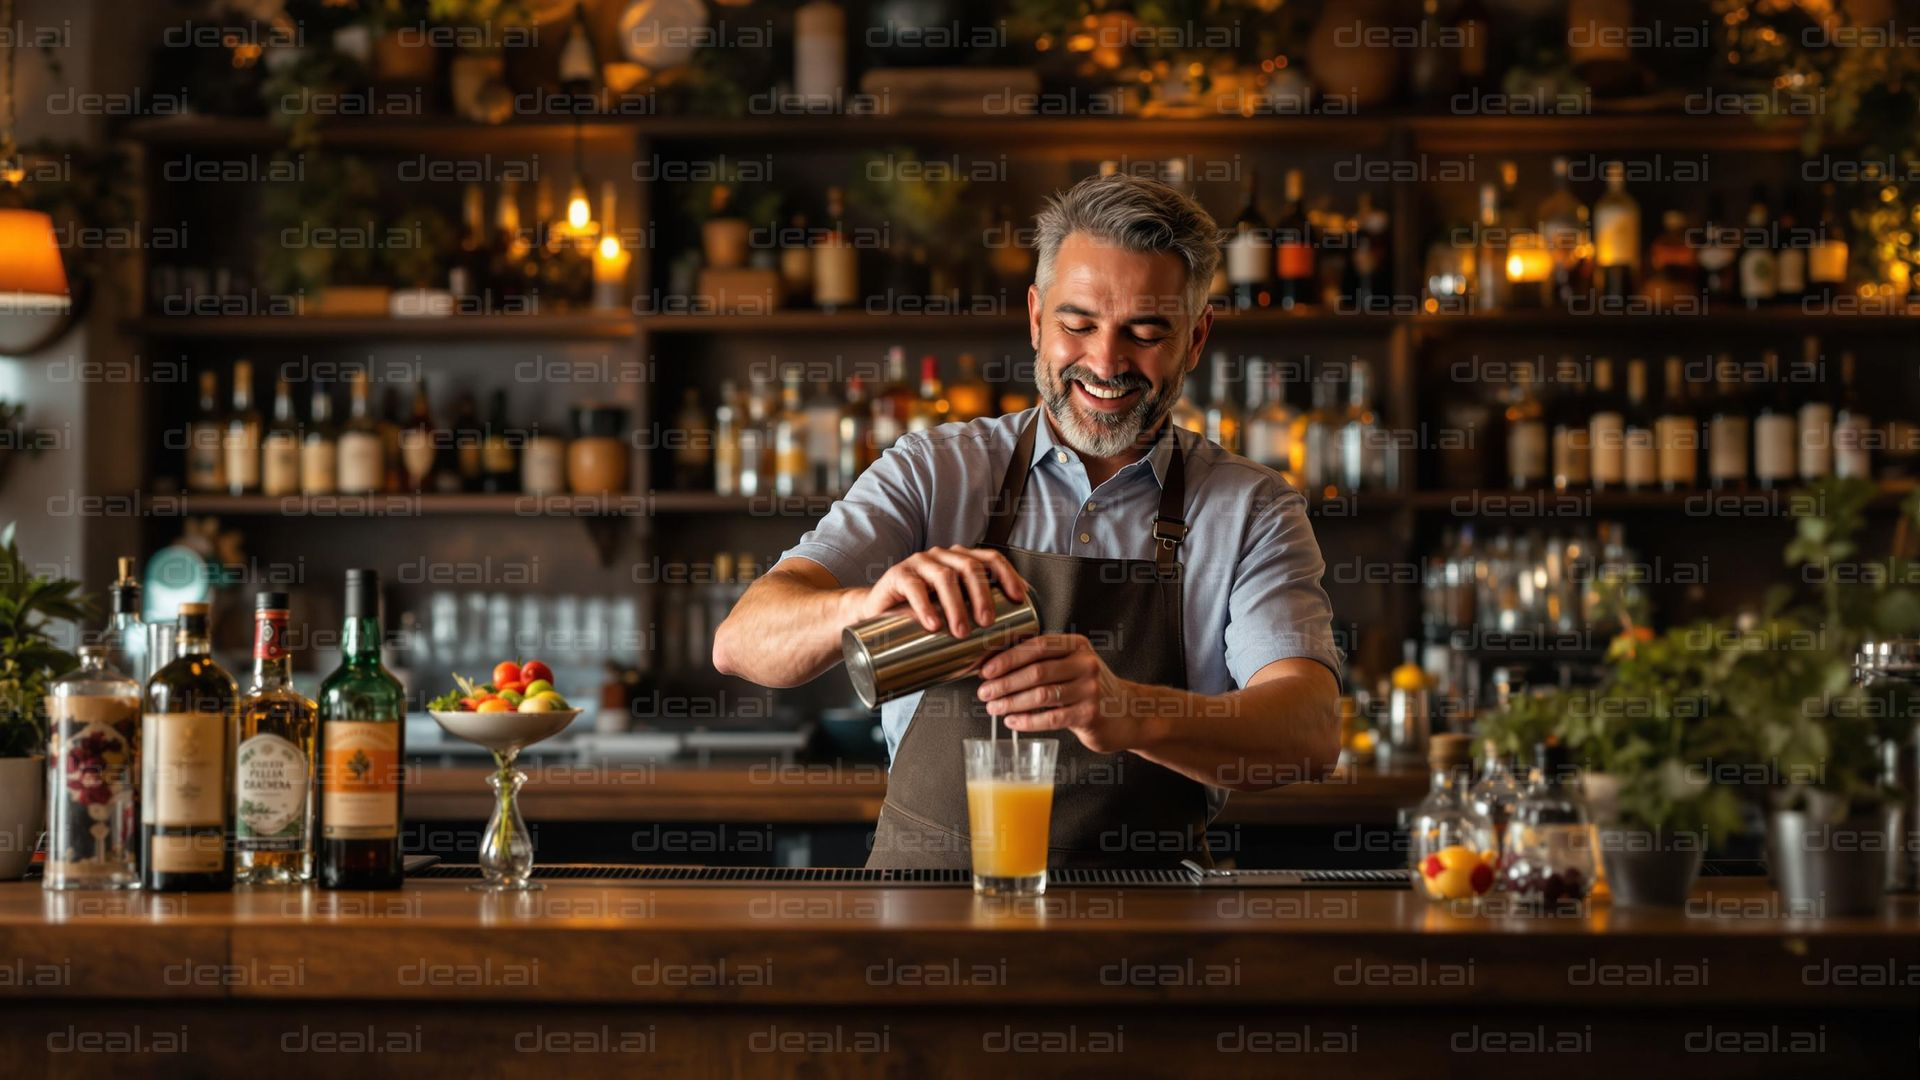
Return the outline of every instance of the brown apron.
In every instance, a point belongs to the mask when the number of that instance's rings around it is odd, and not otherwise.
[[[1044,634],[1085,634],[1115,675],[1136,682],[1182,689],[1186,684],[1180,544],[1184,537],[1184,457],[1175,437],[1153,531],[1156,542],[1154,560],[1105,559],[1028,551],[1008,546],[1026,484],[1040,416],[1037,411],[1020,433],[993,505],[982,546],[1001,551],[1029,584]],[[1209,807],[1205,785],[1128,752],[1101,755],[1086,748],[1070,731],[1041,736],[1059,740],[1058,771],[1050,827],[1049,868],[1172,868],[1185,859],[1211,866],[1205,835]],[[987,737],[996,721],[976,697],[980,679],[972,676],[925,691],[895,752],[867,866],[877,868],[969,868],[970,852],[962,738]],[[1174,438],[1167,423],[1161,437]]]

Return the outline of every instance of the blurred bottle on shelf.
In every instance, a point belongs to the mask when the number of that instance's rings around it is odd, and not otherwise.
[[[1296,414],[1287,402],[1281,362],[1269,362],[1257,356],[1248,360],[1247,392],[1248,396],[1244,439],[1245,453],[1251,460],[1280,472],[1291,480],[1294,475],[1292,452]]]
[[[850,478],[843,482],[839,469],[838,424],[844,405],[842,400],[834,395],[830,384],[823,380],[817,380],[805,403],[807,476],[803,486],[805,494],[834,494],[844,490]]]
[[[251,361],[243,359],[235,362],[233,367],[232,410],[227,419],[223,448],[227,489],[231,495],[256,494],[260,488],[260,447],[263,427],[261,416],[253,403],[253,369]]]
[[[1738,265],[1739,296],[1748,309],[1754,309],[1773,302],[1778,290],[1778,266],[1777,257],[1769,237],[1773,222],[1767,199],[1767,190],[1764,184],[1755,184],[1746,219],[1746,231]]]
[[[367,370],[357,367],[350,376],[350,403],[347,421],[338,441],[338,470],[337,488],[341,493],[356,495],[375,493],[382,489],[385,475],[384,447],[379,427],[372,414]]]
[[[455,458],[460,490],[468,492],[479,492],[483,490],[485,477],[484,456],[485,432],[480,420],[476,398],[470,391],[462,391],[456,398],[452,430],[456,449]]]
[[[720,385],[719,399],[714,414],[713,489],[719,496],[739,495],[742,457],[742,433],[746,424],[745,402],[734,379],[723,379]]]
[[[1594,363],[1592,410],[1588,420],[1589,440],[1592,445],[1592,486],[1597,491],[1618,491],[1626,486],[1625,414],[1615,389],[1613,360],[1601,356]]]
[[[768,495],[774,491],[775,475],[773,428],[776,413],[775,402],[768,375],[757,370],[751,377],[742,423],[739,428],[739,460],[737,494],[751,497]]]
[[[516,302],[526,295],[530,287],[522,268],[526,240],[521,233],[518,181],[510,178],[502,180],[496,198],[493,232],[489,245],[486,275],[487,288],[492,295],[503,301]]]
[[[1800,195],[1798,187],[1789,186],[1784,190],[1782,208],[1777,220],[1778,243],[1775,254],[1775,301],[1780,302],[1798,302],[1806,292],[1808,287],[1807,275],[1809,250],[1801,233]]]
[[[996,411],[991,386],[980,376],[978,360],[972,353],[962,352],[956,361],[960,376],[946,387],[945,395],[949,404],[947,420],[965,422],[994,415]]]
[[[483,479],[483,490],[490,493],[511,493],[519,490],[519,451],[520,435],[511,428],[507,415],[505,389],[494,390],[491,398],[485,438],[482,451]]]
[[[263,494],[276,497],[295,495],[301,491],[301,450],[300,431],[289,381],[284,377],[276,378],[271,421],[262,438],[261,487]]]
[[[1796,470],[1800,481],[1807,482],[1829,477],[1834,471],[1834,426],[1836,407],[1829,395],[1829,380],[1824,377],[1824,360],[1819,339],[1809,334],[1803,340],[1803,357],[1794,378],[1796,393],[1802,400],[1796,416],[1797,440]]]
[[[459,304],[461,313],[479,313],[484,311],[486,297],[490,287],[488,271],[490,261],[486,231],[486,215],[485,188],[474,180],[464,187],[462,202],[462,231],[459,250],[449,274],[448,285]]]
[[[424,378],[416,383],[410,418],[400,433],[400,449],[407,480],[407,490],[417,493],[437,490],[435,468],[437,461],[435,428],[432,421],[427,386]]]
[[[316,383],[311,394],[309,418],[301,436],[300,480],[301,492],[306,495],[331,494],[337,490],[339,465],[338,435],[333,422],[333,399],[331,389],[324,384]]]
[[[1738,228],[1728,216],[1724,194],[1718,191],[1709,192],[1697,259],[1701,277],[1701,284],[1710,301],[1727,301],[1736,297],[1740,236]]]
[[[845,226],[845,198],[842,188],[832,186],[827,192],[825,230],[816,240],[813,250],[813,302],[815,306],[830,312],[857,305],[860,298],[859,273],[859,253],[848,237]]]
[[[787,218],[788,226],[780,253],[778,266],[784,302],[791,306],[804,306],[812,301],[814,282],[814,252],[808,244],[808,219],[804,213],[796,211]]]
[[[1205,437],[1207,428],[1205,411],[1196,403],[1196,382],[1194,372],[1187,372],[1183,378],[1180,395],[1170,413],[1173,424]]]
[[[1391,235],[1391,219],[1386,211],[1374,205],[1371,193],[1361,192],[1358,196],[1352,236],[1352,252],[1341,292],[1351,310],[1371,310],[1390,304],[1393,297]]]
[[[1576,491],[1588,489],[1592,483],[1592,445],[1589,419],[1593,404],[1579,364],[1571,355],[1563,355],[1558,362],[1554,381],[1557,388],[1548,409],[1552,484],[1556,491]]]
[[[1656,437],[1658,449],[1658,473],[1661,489],[1668,492],[1688,491],[1698,486],[1698,474],[1702,443],[1702,422],[1695,407],[1685,374],[1685,362],[1678,356],[1669,356],[1665,368],[1665,397],[1661,413],[1656,421]]]
[[[1646,363],[1641,358],[1632,358],[1628,364],[1627,391],[1627,407],[1625,413],[1624,456],[1624,485],[1627,490],[1638,492],[1653,490],[1659,484],[1659,446],[1655,416],[1649,403]]]
[[[1573,297],[1585,295],[1590,287],[1592,247],[1588,208],[1571,190],[1569,174],[1569,160],[1565,155],[1552,158],[1553,190],[1539,205],[1536,215],[1538,233],[1552,260],[1552,286],[1555,299],[1563,305]]]
[[[1505,410],[1505,441],[1510,486],[1516,490],[1543,487],[1548,482],[1550,463],[1550,438],[1544,408],[1537,393],[1537,368],[1532,361],[1515,362],[1508,404]]]
[[[866,387],[860,376],[854,375],[848,380],[847,397],[836,421],[837,433],[836,444],[837,456],[834,485],[834,491],[846,491],[875,459],[872,407],[866,396]]]
[[[918,395],[911,400],[908,406],[907,430],[911,432],[927,431],[945,422],[950,408],[939,373],[938,362],[935,356],[928,354],[922,357]]]
[[[402,423],[398,390],[393,384],[382,387],[382,403],[377,426],[381,442],[383,478],[379,489],[387,493],[401,493],[407,490],[406,473],[401,454],[400,437]]]
[[[702,407],[698,387],[689,387],[684,390],[681,404],[674,421],[674,469],[676,489],[684,491],[701,490],[713,483],[715,438]]]
[[[790,366],[784,371],[778,407],[772,418],[773,491],[779,497],[793,497],[808,493],[810,471],[808,452],[808,417],[802,399],[802,372],[798,366]]]
[[[226,457],[227,423],[219,408],[217,374],[210,369],[199,374],[199,394],[195,415],[189,422],[186,433],[186,484],[189,491],[199,493],[224,493],[227,489]]]
[[[1500,226],[1501,207],[1499,186],[1493,180],[1480,184],[1477,209],[1473,283],[1474,309],[1481,312],[1495,312],[1505,307],[1506,283],[1505,274],[1507,238]]]
[[[1308,497],[1319,497],[1340,486],[1344,475],[1342,464],[1342,430],[1347,418],[1338,405],[1340,386],[1336,372],[1330,369],[1319,371],[1311,384],[1311,408],[1301,419],[1301,434],[1297,444],[1303,452],[1304,463],[1297,466],[1305,479]]]
[[[1855,356],[1850,350],[1841,353],[1840,372],[1841,386],[1834,421],[1834,471],[1838,477],[1850,479],[1869,479],[1873,477],[1872,452],[1875,434],[1871,420],[1860,404],[1855,389]]]
[[[1242,414],[1232,398],[1228,382],[1230,362],[1228,354],[1223,351],[1215,351],[1211,358],[1210,374],[1211,397],[1205,413],[1205,436],[1231,453],[1239,453],[1241,448]]]
[[[1302,170],[1288,169],[1284,179],[1284,208],[1273,229],[1276,274],[1273,288],[1278,305],[1285,311],[1316,302],[1317,283],[1315,240],[1306,212]]]
[[[1399,455],[1373,407],[1373,378],[1371,364],[1364,360],[1354,360],[1350,368],[1344,421],[1340,429],[1338,456],[1340,484],[1345,493],[1398,490],[1400,481]]]
[[[906,356],[903,346],[890,346],[885,356],[885,382],[872,398],[872,434],[877,455],[894,445],[907,430],[914,406],[915,396],[907,380]]]
[[[1770,394],[1753,419],[1754,457],[1754,480],[1761,489],[1776,490],[1792,486],[1797,481],[1798,439],[1795,396],[1788,382],[1777,351],[1767,350],[1764,354],[1763,365]]]
[[[1243,190],[1242,205],[1226,244],[1225,265],[1230,302],[1234,309],[1243,311],[1270,306],[1273,298],[1269,280],[1274,263],[1272,234],[1258,207],[1258,172],[1250,170]]]
[[[1610,161],[1604,166],[1607,190],[1595,204],[1592,216],[1599,292],[1607,300],[1618,302],[1629,298],[1637,291],[1641,256],[1641,218],[1639,205],[1626,190],[1624,164],[1618,161]]]
[[[1721,352],[1715,362],[1715,395],[1707,430],[1708,481],[1714,490],[1737,492],[1746,490],[1750,478],[1751,415],[1738,366],[1729,353]]]
[[[1808,251],[1807,266],[1810,294],[1821,299],[1830,300],[1846,290],[1850,257],[1849,230],[1845,213],[1840,205],[1835,184],[1830,181],[1822,185],[1822,202],[1818,227]]]

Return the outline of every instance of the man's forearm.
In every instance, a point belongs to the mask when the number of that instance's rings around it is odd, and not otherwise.
[[[852,621],[852,603],[864,590],[819,587],[778,569],[755,581],[715,632],[713,662],[717,670],[768,687],[792,687],[811,681],[840,662],[841,630]]]
[[[1258,791],[1294,782],[1318,780],[1334,767],[1338,754],[1337,685],[1316,673],[1288,674],[1228,693],[1211,695],[1129,682],[1126,706],[1138,720],[1136,754],[1207,784],[1237,790]]]

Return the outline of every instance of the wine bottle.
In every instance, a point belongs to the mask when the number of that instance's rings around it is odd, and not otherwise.
[[[1635,357],[1628,363],[1627,395],[1628,405],[1625,415],[1625,487],[1631,491],[1650,491],[1659,483],[1659,447],[1654,417],[1647,403],[1647,375],[1645,361]]]
[[[1871,455],[1874,428],[1858,401],[1855,389],[1855,358],[1851,350],[1841,353],[1840,369],[1841,387],[1838,406],[1834,419],[1834,473],[1842,479],[1868,479],[1872,478]]]
[[[319,727],[317,757],[320,788],[316,821],[318,883],[325,889],[394,889],[402,885],[401,826],[403,820],[405,695],[399,682],[381,663],[380,586],[376,570],[351,568],[347,572],[342,664],[322,683],[318,700]]]
[[[232,853],[234,750],[239,721],[239,693],[234,680],[211,657],[210,609],[206,603],[190,602],[178,606],[177,657],[154,674],[145,689],[142,726],[142,860],[144,888],[162,891],[222,891],[232,888],[235,873]]]
[[[1790,485],[1796,480],[1797,460],[1797,427],[1793,397],[1776,351],[1767,350],[1764,362],[1766,377],[1773,389],[1772,395],[1754,418],[1754,472],[1757,483],[1764,489],[1779,489]]]
[[[1830,476],[1834,470],[1834,432],[1835,406],[1828,397],[1826,381],[1822,376],[1822,360],[1819,339],[1809,334],[1803,341],[1803,357],[1795,378],[1796,396],[1803,398],[1797,414],[1797,474],[1802,481],[1810,481]]]
[[[1514,489],[1540,488],[1547,480],[1549,464],[1549,437],[1543,408],[1536,394],[1536,366],[1530,361],[1519,361],[1514,368],[1514,383],[1505,413],[1507,458],[1509,482]]]
[[[217,397],[218,386],[216,373],[210,369],[200,373],[198,403],[195,416],[189,423],[186,434],[186,485],[189,491],[205,493],[225,492],[227,485],[225,454],[226,424],[220,412]]]
[[[1773,301],[1777,293],[1778,265],[1769,230],[1771,218],[1764,185],[1756,185],[1746,219],[1747,229],[1739,261],[1738,279],[1741,298],[1749,309],[1757,308]]]
[[[1285,208],[1273,232],[1276,272],[1275,293],[1279,304],[1284,310],[1314,302],[1316,281],[1314,239],[1303,200],[1303,175],[1300,169],[1289,169],[1284,176]]]
[[[1749,452],[1751,441],[1751,422],[1746,396],[1742,391],[1738,367],[1729,354],[1722,352],[1716,362],[1716,395],[1708,430],[1709,479],[1714,490],[1741,491],[1747,487],[1750,473]]]
[[[1580,378],[1579,364],[1569,355],[1563,355],[1559,362],[1555,379],[1558,389],[1549,408],[1553,485],[1556,491],[1577,491],[1589,487],[1592,479],[1592,447],[1589,423],[1589,396]]]
[[[1825,299],[1830,299],[1844,290],[1846,285],[1850,252],[1846,219],[1839,206],[1834,182],[1827,182],[1822,187],[1822,206],[1818,233],[1809,249],[1807,263],[1809,291]]]
[[[332,394],[326,386],[316,383],[310,399],[310,415],[301,437],[301,492],[306,495],[331,494],[337,490],[339,463],[337,433],[332,422],[333,410]]]
[[[1658,446],[1658,473],[1662,489],[1669,492],[1690,490],[1697,485],[1700,448],[1700,422],[1694,411],[1686,383],[1684,361],[1678,356],[1669,356],[1665,368],[1665,397],[1662,411],[1656,422],[1656,435]]]
[[[1625,452],[1625,418],[1614,392],[1613,363],[1609,358],[1601,357],[1595,361],[1593,387],[1594,406],[1588,421],[1589,437],[1592,447],[1592,484],[1596,491],[1611,491],[1624,488],[1626,479]]]
[[[380,430],[371,412],[367,371],[357,368],[351,375],[348,423],[338,439],[338,489],[341,493],[358,495],[379,492],[384,481],[384,450]]]
[[[261,456],[262,418],[253,403],[252,362],[244,359],[235,362],[233,381],[233,409],[228,418],[226,439],[224,445],[225,467],[228,491],[235,495],[250,494],[259,491],[261,483]]]
[[[1226,245],[1226,269],[1233,309],[1243,311],[1268,306],[1272,299],[1269,277],[1272,260],[1272,236],[1258,208],[1258,173],[1250,171],[1245,185],[1242,208]]]
[[[300,438],[289,381],[282,376],[276,380],[271,422],[261,440],[261,488],[264,495],[279,497],[299,494],[301,485],[301,453]]]
[[[1595,251],[1602,295],[1611,301],[1624,301],[1636,291],[1640,262],[1641,215],[1639,205],[1625,189],[1624,164],[1611,160],[1604,168],[1607,190],[1595,205],[1593,212]]]

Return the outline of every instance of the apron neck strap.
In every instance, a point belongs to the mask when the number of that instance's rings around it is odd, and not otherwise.
[[[1177,567],[1179,546],[1190,530],[1184,519],[1185,485],[1184,455],[1170,418],[1163,418],[1163,436],[1172,441],[1160,503],[1152,529],[1155,563],[1163,571]],[[989,520],[983,544],[992,547],[1008,546],[1031,468],[1037,426],[1044,421],[1038,409],[1021,429],[995,498],[989,507]]]

